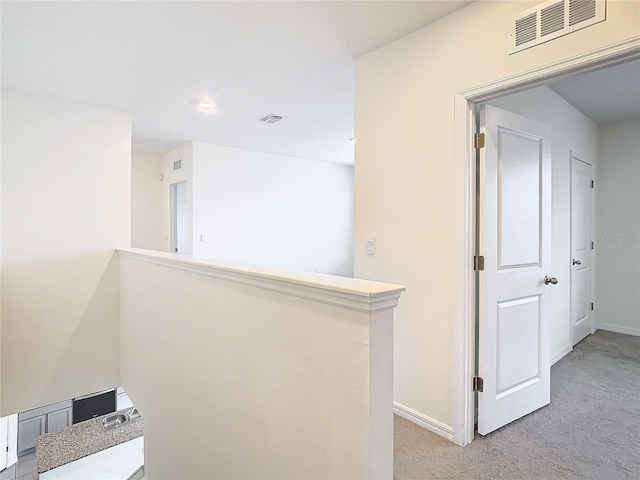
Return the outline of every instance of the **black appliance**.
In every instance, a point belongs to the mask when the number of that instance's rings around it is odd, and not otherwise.
[[[106,391],[80,397],[77,397],[72,400],[73,420],[73,424],[81,422],[116,411],[116,389]]]

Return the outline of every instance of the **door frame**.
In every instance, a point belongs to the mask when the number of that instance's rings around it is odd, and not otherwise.
[[[552,80],[600,69],[640,58],[640,37],[630,39],[504,78],[456,92],[454,102],[454,155],[455,177],[464,181],[456,183],[456,210],[465,220],[456,225],[455,236],[459,250],[466,253],[459,259],[454,272],[455,284],[464,286],[459,291],[456,305],[460,305],[456,316],[463,321],[455,323],[454,340],[454,361],[456,376],[454,383],[454,412],[453,439],[456,444],[463,446],[473,441],[475,420],[474,411],[475,404],[472,384],[475,368],[475,273],[473,267],[473,258],[475,254],[476,223],[475,208],[476,173],[475,164],[476,155],[472,137],[476,131],[475,108],[477,104],[495,98],[545,84]]]

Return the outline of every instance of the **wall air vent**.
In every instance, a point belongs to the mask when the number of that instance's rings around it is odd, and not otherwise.
[[[284,119],[286,117],[276,115],[274,114],[270,114],[260,119],[261,122],[273,124],[278,122]]]
[[[550,0],[518,14],[514,19],[509,37],[511,54],[537,45],[595,24],[605,20],[606,8],[606,0]]]
[[[564,28],[565,20],[564,12],[565,8],[564,2],[561,1],[545,8],[540,11],[540,16],[541,36],[544,37]]]
[[[515,20],[515,45],[521,45],[536,39],[537,35],[537,13],[534,13]]]
[[[596,0],[569,0],[569,25],[572,26],[587,21],[596,17]]]
[[[173,170],[176,170],[181,169],[181,159],[173,162]]]

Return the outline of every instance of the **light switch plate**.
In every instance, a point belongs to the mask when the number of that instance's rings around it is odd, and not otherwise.
[[[365,253],[368,255],[375,255],[375,237],[371,237],[367,239],[366,244]]]

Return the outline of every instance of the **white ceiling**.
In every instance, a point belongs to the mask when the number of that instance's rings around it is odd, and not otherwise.
[[[1,2],[1,77],[3,86],[123,110],[133,114],[133,149],[161,153],[189,141],[202,141],[254,150],[349,164],[353,164],[354,59],[458,9],[471,1],[418,1],[162,2]],[[196,106],[199,99],[210,98],[218,105],[214,112],[203,112]],[[273,125],[260,123],[258,119],[270,113],[286,116],[285,120]]]
[[[575,76],[548,84],[552,89],[588,117],[597,123],[602,124],[612,123],[639,118],[640,114],[640,59],[615,66]]]

